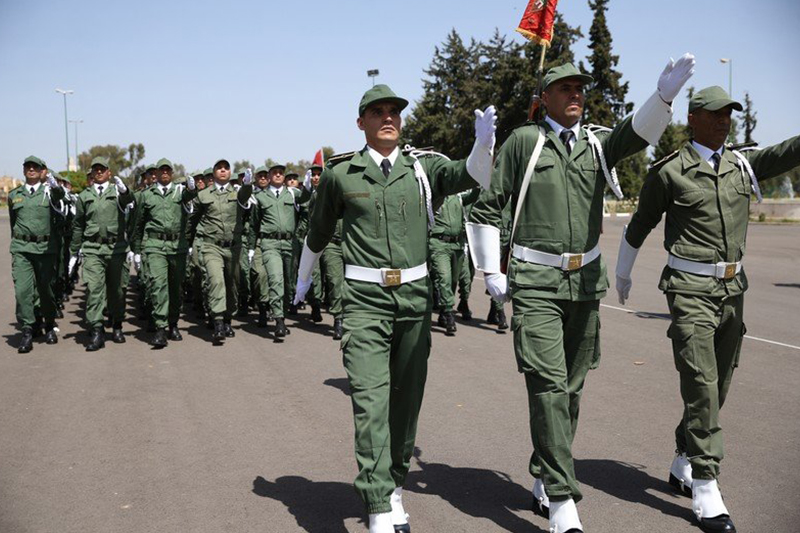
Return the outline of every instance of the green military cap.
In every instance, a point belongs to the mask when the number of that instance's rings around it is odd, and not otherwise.
[[[199,170],[196,171],[192,172],[190,175],[195,178],[204,176],[204,172]]]
[[[324,170],[324,167],[321,165],[317,164],[313,164],[307,169],[312,170],[316,170],[316,169],[320,170]]]
[[[70,176],[68,175],[63,175],[63,176],[57,173],[54,173],[54,176],[57,180],[71,184],[72,184],[72,180]]]
[[[549,69],[544,77],[543,84],[543,90],[547,88],[551,83],[567,78],[577,78],[586,85],[593,83],[594,79],[590,75],[580,72],[574,64],[568,63]]]
[[[170,168],[170,170],[174,170],[174,167],[171,161],[166,158],[163,158],[159,159],[155,165],[154,165],[156,169],[160,169],[161,167],[166,166]]]
[[[35,156],[32,155],[27,157],[24,161],[23,165],[30,163],[35,164],[43,168],[47,168],[45,161]]]
[[[285,172],[286,166],[286,165],[278,163],[275,163],[268,168],[268,171],[272,171],[273,169],[277,169],[279,168],[284,170]]]
[[[155,164],[153,164],[151,163],[146,166],[143,172],[144,173],[151,171],[157,170],[158,168],[159,167]]]
[[[299,174],[298,174],[294,172],[290,172],[285,175],[285,179],[298,179],[299,181]]]
[[[106,157],[98,156],[94,158],[93,158],[90,165],[90,168],[95,167],[93,166],[98,165],[102,166],[107,169],[110,168],[109,163],[109,159]]]
[[[254,171],[254,175],[257,175],[262,172],[266,173],[270,170],[267,167],[262,165],[262,166],[257,167]]]
[[[359,116],[363,116],[366,109],[371,105],[382,102],[392,102],[397,104],[400,111],[406,108],[409,102],[405,99],[398,97],[387,85],[379,84],[366,91],[363,95],[358,108]]]
[[[246,169],[240,169],[236,174],[237,177],[240,178],[244,176],[246,172]]]
[[[705,109],[711,111],[715,111],[731,105],[737,111],[743,111],[743,106],[738,102],[732,99],[722,87],[716,86],[711,86],[696,92],[689,101],[689,111],[690,113],[697,109]]]
[[[223,158],[216,161],[212,167],[212,169],[217,167],[217,165],[224,162],[225,163],[230,167],[231,166],[229,161],[228,160]]]
[[[213,173],[213,168],[208,168],[203,171],[203,176],[211,176]]]

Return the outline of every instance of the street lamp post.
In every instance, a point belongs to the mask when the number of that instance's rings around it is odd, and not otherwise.
[[[85,122],[81,119],[77,119],[75,120],[70,120],[69,122],[74,124],[75,130],[74,140],[75,150],[75,169],[79,171],[78,164],[78,156],[79,152],[78,145],[78,124]]]
[[[65,130],[66,146],[67,164],[67,168],[69,168],[69,153],[68,130],[68,126],[67,103],[67,95],[75,93],[73,90],[66,90],[55,88],[56,92],[63,95],[64,99]]]
[[[729,96],[733,99],[732,84],[732,59],[730,58],[722,58],[721,57],[720,62],[724,64],[727,63],[729,66]]]
[[[375,79],[379,74],[379,70],[377,69],[372,69],[367,71],[367,75],[372,79],[372,84],[374,88],[375,83]]]

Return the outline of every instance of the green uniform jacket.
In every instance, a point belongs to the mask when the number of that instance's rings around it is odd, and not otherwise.
[[[201,241],[211,242],[220,241],[236,241],[237,246],[241,244],[241,239],[244,229],[244,216],[249,207],[249,200],[252,194],[252,185],[242,186],[237,190],[229,185],[227,192],[222,193],[215,184],[197,193],[197,189],[189,193],[191,199],[196,196],[195,209],[192,215],[193,225],[196,229],[194,236]]]
[[[106,183],[101,197],[96,194],[94,187],[89,187],[79,194],[77,203],[70,252],[74,255],[80,250],[87,254],[103,255],[125,253],[128,247],[126,232],[126,218],[128,206],[135,198],[129,187],[124,194],[118,192],[116,185],[110,183]],[[106,239],[116,239],[113,244],[99,242]]]
[[[168,194],[164,196],[160,187],[151,187],[141,192],[138,199],[136,222],[131,243],[131,248],[134,253],[151,252],[160,252],[167,254],[186,253],[189,247],[186,228],[190,211],[193,207],[191,200],[194,196],[185,186],[178,184],[173,184]]]
[[[429,234],[434,238],[438,236],[459,237],[465,234],[465,226],[464,217],[465,209],[472,204],[478,199],[481,189],[477,187],[468,193],[461,195],[450,195],[445,198],[442,205],[435,213],[435,225]]]
[[[269,187],[254,194],[255,204],[252,229],[257,239],[263,238],[273,233],[289,233],[294,235],[297,228],[299,214],[298,207],[301,203],[307,202],[311,197],[311,193],[304,188],[301,190],[284,187],[278,197]]]
[[[59,233],[58,228],[63,222],[62,217],[55,208],[61,209],[60,202],[65,196],[64,188],[51,189],[47,184],[41,184],[32,196],[28,187],[24,185],[13,189],[8,196],[11,232],[12,236],[10,247],[10,253],[23,253],[46,254],[57,253],[59,246],[58,238]],[[48,237],[46,242],[30,242],[29,239]]]
[[[321,177],[307,239],[308,246],[314,252],[321,252],[336,231],[336,219],[342,219],[342,251],[344,264],[373,268],[410,268],[426,263],[428,256],[428,229],[427,211],[413,168],[413,159],[401,153],[386,178],[365,148],[351,158],[325,170]],[[343,298],[345,316],[377,318],[418,319],[431,311],[431,281],[427,278],[393,287],[383,287],[375,283],[345,280]],[[465,161],[449,161],[439,157],[421,157],[420,162],[428,177],[434,206],[440,204],[444,197],[477,186],[467,171]]]
[[[601,166],[588,142],[586,133],[582,128],[570,155],[547,122],[543,121],[538,125],[529,123],[515,130],[501,148],[495,162],[490,189],[483,193],[471,212],[471,222],[503,228],[502,211],[510,201],[512,220],[526,169],[540,132],[544,132],[546,139],[527,192],[514,235],[514,243],[542,252],[553,254],[588,252],[598,244],[603,216],[603,199],[606,182]],[[532,290],[531,296],[561,300],[585,301],[603,298],[608,287],[605,263],[601,257],[579,269],[566,273],[559,268],[525,262],[512,257],[509,270],[509,287]],[[632,126],[632,117],[627,117],[611,131],[595,133],[600,140],[609,170],[622,159],[644,149],[648,143],[635,133]]]
[[[728,149],[723,151],[718,173],[700,155],[689,142],[681,150],[651,167],[642,188],[638,207],[625,234],[628,244],[639,249],[649,233],[660,221],[666,211],[664,248],[675,257],[702,263],[733,262],[741,261],[744,257],[751,196],[751,182],[747,172],[742,172],[734,154]],[[733,278],[725,280],[683,272],[665,266],[659,284],[660,291],[717,297],[741,294],[748,286],[744,268]],[[778,176],[800,164],[800,135],[766,149],[743,152],[759,181]]]

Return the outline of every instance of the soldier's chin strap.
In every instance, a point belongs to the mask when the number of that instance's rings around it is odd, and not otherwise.
[[[623,196],[615,168],[613,167],[609,170],[602,148],[602,144],[599,139],[595,134],[593,130],[606,130],[608,129],[591,124],[583,128],[587,136],[589,144],[593,149],[592,153],[596,165],[596,160],[600,159],[600,164],[606,180],[613,193],[618,199],[622,199]]]
[[[403,151],[414,160],[413,167],[419,186],[421,198],[424,198],[428,217],[428,230],[430,231],[434,228],[435,222],[434,214],[432,206],[432,195],[428,178],[419,160],[419,156],[431,155],[438,156],[450,161],[448,157],[443,154],[434,151],[424,150],[417,150],[410,145],[406,144]]]
[[[759,184],[751,165],[745,156],[738,150],[730,149],[737,159],[742,173],[747,173],[751,182],[751,187],[757,198],[757,203],[761,203],[763,199]],[[757,148],[751,147],[742,150],[754,150]]]

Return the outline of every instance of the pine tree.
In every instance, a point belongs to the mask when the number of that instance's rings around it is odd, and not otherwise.
[[[753,109],[753,104],[747,91],[745,94],[745,101],[743,121],[744,127],[744,142],[747,143],[753,142],[752,134],[755,129],[757,124],[756,113]]]
[[[658,161],[680,149],[690,138],[690,132],[688,126],[679,122],[668,124],[658,143],[654,151],[654,160]]]

